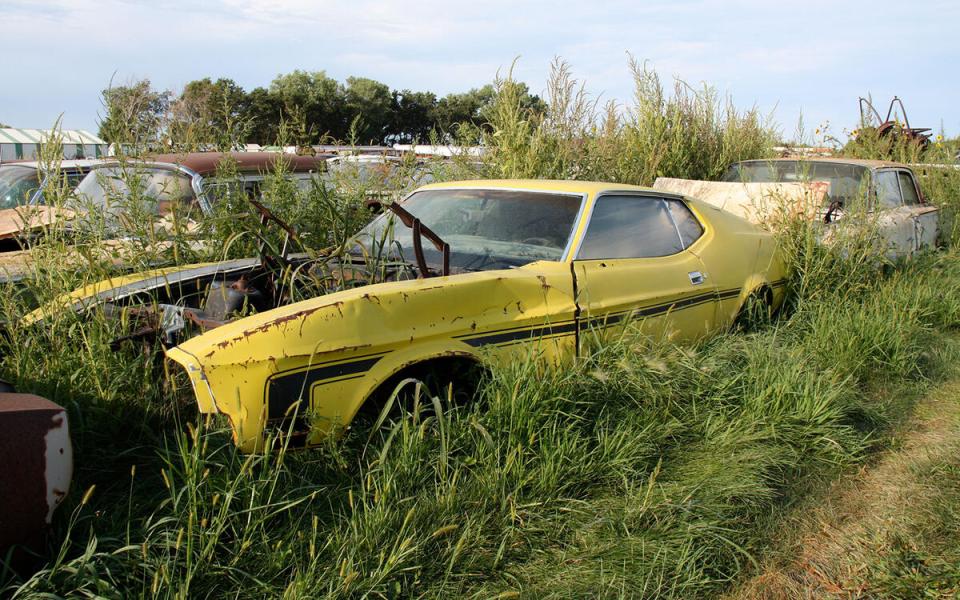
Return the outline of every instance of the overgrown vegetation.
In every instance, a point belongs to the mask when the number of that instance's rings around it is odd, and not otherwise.
[[[115,272],[114,263],[91,254],[81,268],[63,257],[74,256],[76,238],[54,234],[42,244],[24,295],[0,289],[0,304],[9,327],[0,373],[23,389],[43,395],[69,408],[77,461],[74,491],[58,513],[44,566],[33,575],[0,571],[0,588],[15,597],[348,597],[697,597],[721,593],[750,568],[769,543],[782,507],[796,500],[807,480],[830,478],[885,447],[884,429],[911,405],[883,389],[919,391],[940,380],[953,356],[944,342],[960,325],[960,265],[953,250],[890,266],[856,238],[824,248],[812,224],[796,222],[780,232],[792,269],[790,306],[768,323],[683,347],[645,337],[629,326],[611,339],[587,336],[583,357],[564,369],[551,368],[536,357],[493,370],[469,405],[449,406],[445,398],[422,396],[419,408],[390,420],[381,428],[358,429],[320,449],[245,456],[234,450],[223,421],[199,418],[178,372],[157,379],[158,354],[131,348],[111,349],[116,323],[57,313],[40,328],[18,327],[17,316],[42,301]],[[679,83],[668,96],[654,71],[634,63],[637,98],[625,113],[610,105],[599,110],[563,63],[555,64],[545,112],[524,106],[524,89],[508,78],[498,81],[483,139],[491,151],[479,171],[489,176],[574,178],[649,183],[657,176],[715,178],[730,161],[768,156],[776,133],[758,111],[738,112],[729,100]],[[371,192],[358,182],[317,182],[307,190],[296,190],[277,171],[263,189],[279,216],[298,225],[313,250],[344,241],[363,216],[359,203]],[[227,192],[203,232],[218,243],[196,247],[174,230],[171,246],[135,246],[134,255],[153,265],[250,254],[257,219]],[[951,171],[925,179],[928,196],[949,209],[957,204],[957,176]],[[471,164],[430,165],[437,179],[464,176]],[[65,203],[69,189],[51,191],[52,203]],[[395,179],[397,189],[413,185],[413,176]]]
[[[510,77],[496,81],[497,95],[489,111],[491,132],[483,138],[490,153],[491,175],[506,177],[528,177],[614,181],[651,186],[656,177],[665,175],[695,179],[717,179],[733,161],[769,156],[776,132],[771,123],[755,108],[745,112],[738,111],[729,97],[721,99],[712,88],[694,89],[684,82],[676,80],[672,94],[667,94],[657,73],[644,64],[631,60],[635,89],[634,103],[623,110],[614,103],[600,107],[575,78],[569,65],[558,60],[553,66],[548,87],[546,112],[526,107],[524,100],[525,87],[517,85]]]

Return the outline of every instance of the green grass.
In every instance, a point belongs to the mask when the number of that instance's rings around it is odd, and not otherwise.
[[[681,347],[625,329],[617,336],[586,340],[584,356],[565,368],[552,368],[536,357],[492,370],[472,403],[453,407],[443,398],[421,397],[417,410],[390,417],[381,428],[358,428],[318,449],[245,456],[234,450],[224,421],[199,417],[180,372],[163,373],[159,354],[132,348],[110,351],[117,323],[57,313],[40,328],[20,328],[15,319],[37,303],[117,270],[94,256],[82,270],[63,262],[75,237],[52,231],[24,295],[0,289],[0,306],[9,325],[0,372],[23,390],[42,394],[69,408],[77,464],[74,489],[55,519],[47,561],[35,574],[0,571],[0,590],[15,597],[477,597],[697,597],[721,594],[751,570],[770,545],[780,515],[812,481],[830,478],[867,461],[891,442],[885,433],[912,404],[882,391],[895,388],[912,397],[943,377],[946,357],[930,350],[960,325],[960,267],[954,251],[899,265],[886,265],[857,240],[831,249],[816,246],[812,229],[800,225],[781,234],[792,267],[790,303],[773,321]],[[482,171],[502,176],[575,177],[648,183],[655,175],[712,177],[730,160],[764,156],[773,137],[755,111],[740,115],[709,92],[681,87],[668,99],[651,72],[636,64],[638,102],[627,119],[611,112],[596,132],[588,126],[597,117],[563,65],[557,65],[544,120],[528,120],[508,79],[501,83],[489,133],[494,150]],[[366,191],[336,192],[322,186],[296,193],[277,176],[266,192],[282,216],[303,226],[314,249],[344,242]],[[229,253],[248,254],[255,225],[227,202],[208,230]],[[140,259],[179,264],[205,257],[177,243],[155,256],[145,242]],[[460,176],[470,165],[439,166],[440,178]],[[877,587],[900,567],[877,563]]]
[[[534,359],[493,372],[473,405],[439,411],[425,398],[420,411],[374,431],[355,431],[340,443],[313,451],[245,457],[235,452],[221,423],[197,422],[183,390],[172,391],[147,378],[152,366],[143,356],[119,354],[104,362],[106,340],[89,335],[98,325],[86,324],[88,355],[53,355],[43,373],[46,393],[70,406],[78,448],[76,490],[61,512],[54,541],[63,539],[62,560],[16,586],[21,598],[43,593],[176,597],[227,593],[234,596],[455,595],[489,597],[516,591],[530,597],[598,595],[687,597],[721,592],[747,568],[766,541],[761,524],[796,482],[862,462],[901,405],[872,391],[888,383],[925,387],[938,359],[926,350],[939,332],[960,324],[960,275],[954,255],[928,258],[922,267],[896,270],[853,292],[825,290],[773,324],[755,331],[724,335],[692,347],[674,347],[625,331],[620,338],[597,344],[585,359],[568,369],[551,369]],[[90,374],[91,360],[109,372]],[[97,485],[83,504],[81,491]]]

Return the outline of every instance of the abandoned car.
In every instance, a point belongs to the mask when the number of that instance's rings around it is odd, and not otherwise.
[[[834,158],[744,160],[731,165],[720,182],[659,178],[653,186],[657,189],[693,196],[757,223],[769,222],[770,218],[786,209],[789,213],[803,213],[828,225],[842,224],[844,215],[856,207],[866,208],[863,214],[875,223],[889,258],[907,257],[921,250],[936,248],[940,232],[940,210],[925,198],[913,171],[906,165],[893,162]]]
[[[606,183],[514,180],[481,180],[425,185],[381,213],[336,255],[266,254],[258,258],[152,271],[91,285],[25,317],[28,324],[43,319],[46,312],[68,307],[78,313],[98,309],[132,324],[129,339],[152,335],[166,346],[166,356],[186,369],[201,412],[227,415],[235,441],[244,452],[262,450],[268,431],[287,432],[290,445],[315,445],[327,434],[349,425],[363,404],[406,377],[439,364],[448,375],[483,361],[504,361],[517,354],[535,352],[557,361],[578,352],[582,336],[636,320],[646,333],[678,340],[695,338],[729,327],[744,306],[758,299],[774,310],[783,300],[786,274],[773,236],[759,227],[701,201],[645,188]]]
[[[215,189],[225,186],[251,196],[256,196],[262,184],[279,160],[284,162],[284,176],[300,182],[309,182],[310,178],[325,169],[325,156],[300,156],[271,153],[239,153],[200,152],[183,154],[156,155],[146,159],[105,163],[92,170],[77,187],[78,205],[91,206],[103,211],[111,210],[111,205],[136,194],[150,203],[150,208],[157,217],[164,217],[178,207],[187,217],[194,211],[209,212],[217,196]],[[222,168],[225,173],[217,173]]]
[[[75,188],[91,169],[102,162],[101,160],[62,160],[55,165],[48,165],[35,161],[19,161],[0,165],[0,250],[20,250],[20,245],[17,240],[30,232],[51,222],[56,216],[56,212],[41,207],[45,204],[44,189],[53,184],[58,175],[69,189]],[[24,214],[22,208],[28,206],[36,207],[29,216]]]
[[[230,194],[258,197],[263,183],[276,167],[278,161],[283,160],[283,177],[294,180],[298,186],[307,186],[315,175],[324,171],[326,156],[291,156],[274,153],[235,153],[202,152],[198,153],[155,155],[148,159],[104,160],[90,167],[63,208],[31,204],[9,210],[9,240],[13,251],[0,256],[0,282],[17,281],[31,272],[31,250],[22,248],[37,229],[59,222],[69,229],[78,230],[88,227],[96,231],[102,230],[112,238],[107,244],[100,240],[90,251],[99,251],[114,258],[114,262],[124,262],[124,238],[132,228],[172,229],[175,214],[180,227],[188,231],[194,227],[196,218],[211,211],[214,203]],[[5,234],[3,211],[0,211],[0,242]],[[77,256],[78,264],[84,264],[83,256]]]

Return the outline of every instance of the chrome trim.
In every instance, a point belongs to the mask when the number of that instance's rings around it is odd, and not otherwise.
[[[668,210],[669,215],[672,222],[680,244],[681,252],[687,249],[687,247],[684,242],[678,226],[670,204],[665,199],[661,199]]]

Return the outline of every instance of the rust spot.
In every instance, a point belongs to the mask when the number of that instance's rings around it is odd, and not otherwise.
[[[332,307],[336,308],[341,317],[343,316],[342,307],[343,301],[338,301],[333,303],[296,312],[286,316],[280,317],[262,325],[252,329],[246,330],[239,336],[218,343],[216,346],[222,349],[229,347],[235,343],[258,333],[266,332],[272,328],[278,328],[285,323],[306,317],[320,310]]]

